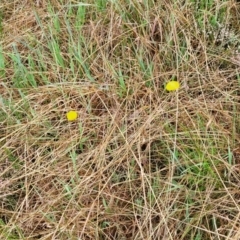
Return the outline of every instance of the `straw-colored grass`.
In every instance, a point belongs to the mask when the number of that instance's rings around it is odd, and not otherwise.
[[[166,240],[240,240],[240,55],[238,51],[240,26],[239,1],[188,0],[150,1],[122,0],[118,1],[96,0],[83,1],[65,0],[58,1],[2,0],[0,4],[0,197],[0,239],[57,239],[86,240],[97,239],[136,240],[157,239]],[[182,86],[178,91],[168,92],[163,88],[170,79],[178,80]],[[68,122],[65,114],[70,110],[77,110],[78,120]]]

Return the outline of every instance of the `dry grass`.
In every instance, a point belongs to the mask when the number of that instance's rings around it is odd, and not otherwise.
[[[82,5],[73,0],[51,1],[40,0],[32,1],[2,0],[0,4],[0,157],[0,239],[136,239],[168,239],[178,240],[222,239],[240,240],[240,157],[240,66],[237,52],[239,41],[239,4],[234,1],[162,1],[87,1],[89,5]],[[167,93],[162,86],[171,78],[177,78],[182,85],[178,92]],[[67,122],[65,115],[70,108],[78,111],[79,119],[74,122]]]

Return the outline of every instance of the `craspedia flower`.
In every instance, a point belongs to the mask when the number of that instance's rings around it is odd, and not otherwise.
[[[71,110],[72,111],[68,111],[66,115],[68,121],[73,121],[77,119],[78,115],[77,111]]]
[[[168,91],[175,91],[179,89],[180,87],[180,83],[178,81],[172,80],[170,81],[166,84],[165,89]]]

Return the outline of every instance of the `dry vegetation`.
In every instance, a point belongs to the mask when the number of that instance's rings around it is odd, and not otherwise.
[[[0,239],[62,239],[81,240],[104,239],[128,240],[132,239],[195,240],[240,240],[240,55],[238,51],[240,35],[240,4],[233,0],[188,0],[150,1],[121,0],[117,1],[89,0],[84,4],[71,0],[1,0],[0,5],[0,178]],[[178,92],[165,92],[164,86],[168,80],[175,78],[182,84]],[[66,112],[71,109],[78,110],[79,118],[74,122],[66,122]]]

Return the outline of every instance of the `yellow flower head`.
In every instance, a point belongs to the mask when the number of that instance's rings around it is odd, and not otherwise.
[[[77,111],[70,111],[68,112],[67,112],[66,116],[68,120],[69,121],[73,121],[77,119],[78,115]]]
[[[166,84],[165,89],[168,91],[175,91],[179,89],[180,87],[180,83],[178,81],[172,80],[170,81]]]

